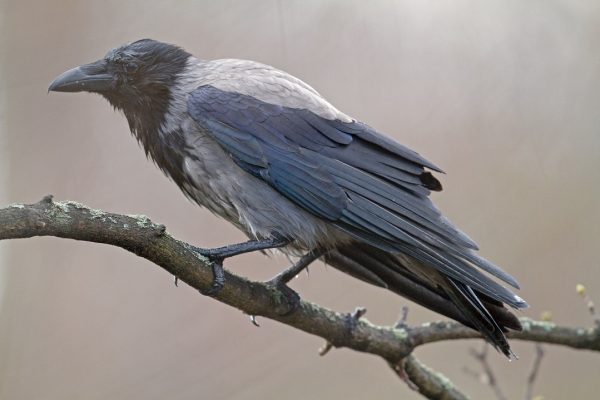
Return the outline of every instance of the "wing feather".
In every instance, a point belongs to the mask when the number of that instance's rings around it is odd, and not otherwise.
[[[188,101],[188,110],[193,119],[210,133],[243,169],[262,179],[285,196],[310,212],[333,223],[353,236],[383,250],[404,253],[437,269],[451,278],[493,298],[521,308],[525,303],[502,286],[478,270],[475,265],[513,286],[518,287],[514,278],[493,264],[475,254],[476,244],[444,218],[428,197],[431,188],[436,188],[439,184],[425,168],[437,171],[442,170],[415,152],[380,134],[366,125],[356,121],[348,122],[325,118],[305,109],[290,108],[267,103],[244,94],[225,91],[205,84],[191,94]]]

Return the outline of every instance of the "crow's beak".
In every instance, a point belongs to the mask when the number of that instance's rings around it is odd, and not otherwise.
[[[107,70],[105,60],[100,60],[95,62],[74,68],[63,73],[54,80],[49,86],[48,91],[63,92],[78,92],[82,91],[95,92],[100,92],[113,89],[113,76]]]

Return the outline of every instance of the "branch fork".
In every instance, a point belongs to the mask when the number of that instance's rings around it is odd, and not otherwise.
[[[226,283],[214,299],[238,309],[250,316],[263,316],[325,339],[326,343],[318,352],[323,356],[333,347],[343,347],[378,356],[396,369],[400,361],[408,381],[414,384],[422,395],[428,398],[445,399],[467,399],[446,377],[421,364],[412,353],[415,348],[429,343],[458,339],[482,339],[478,333],[456,322],[434,322],[412,327],[406,326],[406,310],[400,321],[393,326],[375,326],[364,318],[365,309],[359,307],[351,314],[339,313],[301,299],[292,313],[280,313],[280,293],[262,282],[253,282],[224,270]],[[48,236],[102,243],[120,247],[148,260],[164,269],[178,281],[182,281],[201,292],[206,292],[211,288],[213,277],[210,261],[193,251],[193,246],[173,238],[162,224],[153,223],[148,217],[141,215],[121,215],[93,209],[72,201],[54,201],[51,195],[34,204],[14,204],[0,209],[0,240]],[[522,318],[523,332],[508,332],[509,339],[555,344],[573,348],[600,351],[600,321],[595,318],[597,327],[591,328],[560,326],[547,321],[538,321]]]

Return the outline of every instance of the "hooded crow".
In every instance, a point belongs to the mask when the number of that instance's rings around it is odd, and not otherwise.
[[[505,336],[508,329],[521,330],[520,322],[504,305],[519,309],[528,306],[524,301],[491,276],[513,287],[519,288],[514,278],[476,253],[477,245],[443,216],[429,198],[430,191],[439,191],[443,188],[431,171],[442,173],[441,169],[415,152],[337,109],[303,81],[278,69],[255,62],[235,59],[201,60],[177,46],[148,39],[143,39],[111,50],[101,60],[69,70],[58,77],[49,87],[50,92],[97,92],[125,115],[132,133],[149,157],[190,199],[233,224],[250,238],[248,242],[216,249],[196,249],[212,259],[214,276],[212,295],[224,284],[222,260],[244,252],[277,248],[288,256],[301,257],[299,262],[272,281],[287,294],[295,293],[285,285],[297,272],[318,258],[338,269],[366,282],[388,289],[477,330],[498,349],[509,357],[512,353]]]

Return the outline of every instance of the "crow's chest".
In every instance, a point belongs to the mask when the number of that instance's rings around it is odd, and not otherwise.
[[[182,181],[179,186],[186,195],[200,205],[207,208],[212,212],[234,223],[240,218],[234,205],[235,201],[235,188],[240,185],[239,169],[230,157],[212,137],[195,124],[192,120],[188,119],[182,123],[181,129],[184,146],[181,153],[180,166]]]

